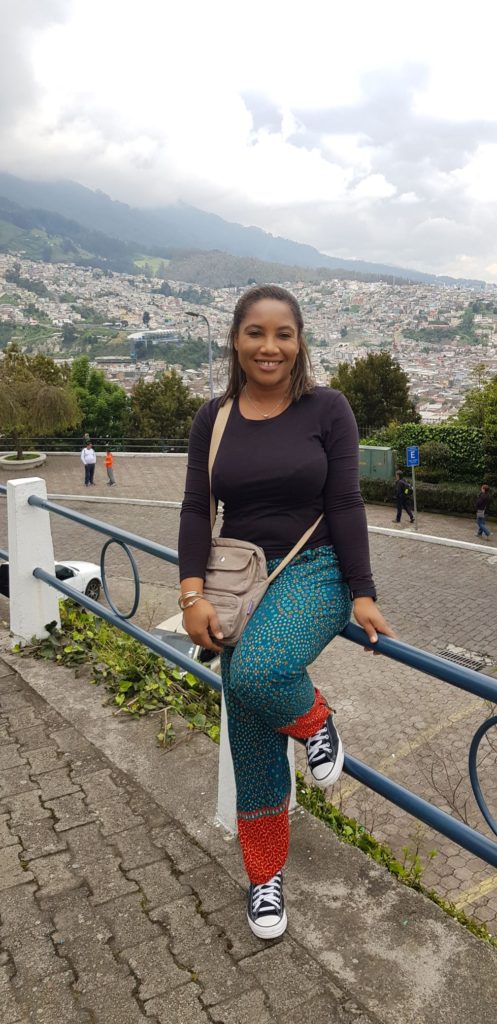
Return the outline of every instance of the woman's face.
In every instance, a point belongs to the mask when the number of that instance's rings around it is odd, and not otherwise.
[[[291,375],[300,347],[300,341],[297,324],[290,306],[285,302],[273,299],[261,299],[250,307],[240,326],[234,345],[238,355],[240,366],[249,381],[262,387],[289,384]]]

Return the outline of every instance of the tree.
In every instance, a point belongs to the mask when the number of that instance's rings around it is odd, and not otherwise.
[[[131,409],[130,428],[133,435],[139,437],[174,437],[183,438],[188,436],[193,418],[198,408],[203,404],[202,399],[194,397],[175,372],[168,375],[163,373],[156,381],[147,383],[142,380],[138,381],[131,392]]]
[[[497,418],[497,376],[487,382],[486,373],[487,368],[485,363],[479,362],[471,371],[473,386],[467,393],[464,401],[457,415],[457,421],[464,425],[484,428],[486,420],[493,414],[493,419]]]
[[[123,388],[107,379],[102,371],[90,367],[88,356],[81,356],[74,360],[71,371],[71,384],[82,414],[81,419],[83,429],[94,437],[116,437],[126,434],[129,410],[129,400]]]
[[[77,425],[81,418],[76,399],[69,383],[69,372],[67,366],[60,367],[50,358],[43,355],[29,356],[21,352],[17,344],[11,343],[5,350],[0,366],[0,431],[13,438],[18,460],[22,458],[26,440],[32,436],[60,431]]]
[[[142,319],[144,326],[148,329],[150,322],[151,317],[150,312],[146,311],[143,314]]]
[[[64,346],[70,347],[74,342],[76,338],[76,330],[73,324],[69,323],[65,323],[63,326],[62,335],[62,342]]]
[[[476,385],[468,392],[456,418],[456,422],[465,426],[479,428],[481,432],[485,466],[485,475],[486,481],[494,485],[497,481],[497,374],[486,381],[486,365],[480,362],[473,368],[472,375]]]
[[[371,353],[367,357],[357,360],[352,366],[346,363],[340,363],[330,382],[330,386],[338,389],[345,394],[361,427],[368,426],[377,429],[393,421],[400,423],[421,421],[415,405],[409,394],[409,380],[407,375],[389,353],[383,352],[375,354]]]

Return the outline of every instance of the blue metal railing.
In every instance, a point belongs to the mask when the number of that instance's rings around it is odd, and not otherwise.
[[[493,866],[497,868],[497,843],[418,796],[351,755],[346,754],[343,770],[350,776]],[[342,634],[344,638],[363,647],[371,647],[387,657],[497,704],[497,682],[492,678],[400,641],[380,635],[377,644],[371,645],[364,630],[349,622]],[[221,688],[221,680],[216,673],[132,623],[118,609],[110,610],[83,594],[79,593],[42,568],[35,568],[34,573],[36,577],[142,643],[157,654],[185,669],[219,692]],[[132,558],[128,545],[173,564],[178,562],[177,552],[162,545],[36,496],[32,495],[28,500],[29,505],[54,513],[107,536],[118,542]],[[482,795],[477,773],[477,753],[482,738],[490,728],[497,724],[497,715],[486,720],[476,732],[471,745],[469,757],[470,779],[478,805],[491,830],[497,835],[497,823],[490,813]],[[103,583],[105,580],[105,567],[101,565]],[[6,488],[0,484],[0,493],[6,493]],[[139,585],[135,575],[135,591]]]

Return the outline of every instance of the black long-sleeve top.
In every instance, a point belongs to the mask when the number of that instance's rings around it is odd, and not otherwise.
[[[481,491],[478,496],[476,506],[477,511],[482,511],[480,512],[486,513],[488,506],[490,502],[491,498],[490,493]]]
[[[285,556],[322,512],[325,516],[305,546],[333,545],[344,577],[353,596],[376,596],[370,565],[366,517],[359,486],[357,425],[348,402],[339,391],[323,387],[317,387],[277,416],[264,420],[248,420],[241,415],[237,399],[233,404],[213,468],[213,492],[224,508],[221,535],[255,543],[263,549],[267,558]],[[219,407],[219,398],[202,405],[196,416],[190,433],[186,487],[181,513],[179,541],[180,578],[204,578],[211,540],[208,459],[213,424]]]

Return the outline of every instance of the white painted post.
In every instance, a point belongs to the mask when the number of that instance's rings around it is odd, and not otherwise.
[[[227,714],[224,691],[222,695],[221,716],[220,749],[218,771],[218,796],[216,820],[230,832],[236,835],[237,829],[236,802],[236,787],[228,733]]]
[[[45,479],[36,478],[13,479],[7,482],[8,533],[10,607],[10,626],[14,644],[19,643],[23,645],[33,637],[41,638],[47,635],[46,624],[55,621],[60,628],[60,622],[57,592],[33,576],[33,570],[38,567],[54,574],[54,555],[49,516],[47,511],[28,505],[27,499],[32,493],[46,500],[47,494]]]
[[[236,835],[237,829],[236,802],[236,788],[229,740],[225,700],[223,692],[222,696],[220,746],[218,774],[218,796],[216,820],[230,832]],[[292,782],[290,802],[290,812],[296,807],[296,786],[294,756],[294,740],[288,739],[288,757]]]

